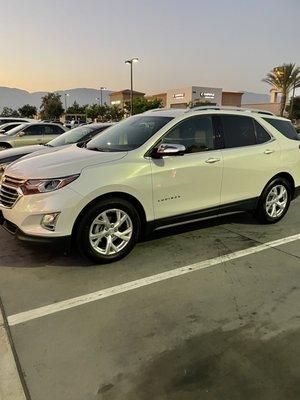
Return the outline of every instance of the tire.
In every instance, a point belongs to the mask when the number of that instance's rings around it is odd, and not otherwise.
[[[257,217],[260,222],[266,224],[270,224],[275,223],[281,220],[285,215],[289,208],[292,196],[292,189],[290,184],[288,180],[279,177],[271,181],[264,189],[259,199],[256,214]],[[276,195],[278,200],[276,203]]]
[[[119,198],[112,198],[101,200],[90,207],[80,220],[75,238],[77,247],[82,255],[91,260],[101,264],[110,263],[121,259],[128,255],[134,247],[140,235],[141,229],[141,222],[137,210],[126,200]],[[119,219],[119,227],[118,224],[118,217]],[[124,221],[120,224],[123,219]]]
[[[0,151],[8,149],[12,148],[11,147],[11,146],[5,143],[0,143]]]

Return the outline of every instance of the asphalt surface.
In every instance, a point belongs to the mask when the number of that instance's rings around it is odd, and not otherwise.
[[[150,285],[12,326],[11,333],[29,392],[32,400],[205,400],[300,399],[300,241],[295,241],[284,245]],[[259,225],[250,215],[242,214],[164,231],[139,244],[127,258],[117,263],[104,266],[92,266],[77,255],[66,256],[52,249],[33,247],[17,242],[5,232],[0,231],[0,294],[8,316],[184,266],[300,233],[300,200],[292,204],[287,217],[278,224],[270,226]]]

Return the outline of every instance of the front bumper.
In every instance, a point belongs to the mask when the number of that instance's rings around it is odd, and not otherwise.
[[[60,248],[69,249],[71,244],[71,235],[58,237],[49,237],[41,236],[29,235],[25,233],[20,229],[16,225],[4,218],[2,211],[0,209],[0,224],[3,228],[6,231],[18,239],[24,242],[32,243],[49,245],[53,245]]]

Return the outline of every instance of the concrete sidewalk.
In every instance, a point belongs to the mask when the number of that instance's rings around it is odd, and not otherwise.
[[[0,305],[0,400],[29,400],[29,397],[26,397],[20,377],[17,365],[11,343],[10,335],[8,331],[8,327],[5,321],[5,317],[2,310],[1,304]]]

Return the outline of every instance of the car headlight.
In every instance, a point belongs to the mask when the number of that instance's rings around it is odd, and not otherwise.
[[[67,177],[48,179],[36,179],[28,180],[20,187],[24,195],[38,194],[43,193],[51,192],[62,188],[69,184],[78,178],[79,174],[68,176]]]

